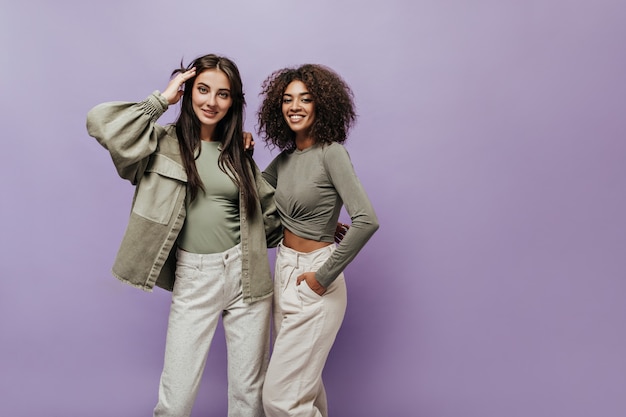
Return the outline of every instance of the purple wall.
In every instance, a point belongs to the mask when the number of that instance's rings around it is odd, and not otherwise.
[[[626,260],[626,106],[625,3],[614,0],[444,1],[392,1],[322,0],[310,3],[278,1],[169,2],[155,1],[2,1],[0,16],[0,98],[4,151],[0,169],[2,229],[0,315],[0,414],[13,417],[55,416],[149,416],[156,400],[170,294],[160,290],[148,294],[116,282],[109,270],[128,217],[132,187],[117,177],[107,153],[85,133],[85,114],[95,103],[112,100],[137,101],[166,85],[170,71],[180,62],[213,51],[234,58],[242,70],[248,102],[247,130],[254,130],[260,82],[274,69],[311,61],[335,67],[355,89],[360,119],[347,145],[355,166],[379,214],[381,229],[347,270],[350,307],[325,372],[332,415],[348,417],[576,417],[625,415],[626,411]],[[223,337],[218,332],[194,416],[225,416],[225,375]],[[260,144],[255,154],[263,168],[273,155]],[[174,119],[171,109],[161,121]]]

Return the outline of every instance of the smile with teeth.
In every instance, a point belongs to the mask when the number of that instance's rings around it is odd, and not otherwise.
[[[298,122],[302,120],[304,117],[305,116],[301,115],[295,114],[297,115],[290,115],[289,117],[290,121],[294,122]]]

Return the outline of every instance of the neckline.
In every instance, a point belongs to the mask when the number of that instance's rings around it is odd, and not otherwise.
[[[222,143],[218,141],[207,141],[201,140],[201,146],[211,147],[212,148],[216,148],[220,151],[222,151]]]
[[[302,154],[307,152],[317,147],[318,145],[319,144],[315,143],[314,144],[306,148],[301,150],[297,148],[295,148],[294,153],[298,154]]]

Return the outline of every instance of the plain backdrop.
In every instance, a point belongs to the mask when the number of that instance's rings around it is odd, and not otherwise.
[[[626,415],[626,220],[626,105],[625,2],[616,0],[325,0],[298,2],[281,0],[181,1],[142,0],[72,1],[0,0],[0,116],[1,120],[0,199],[0,415],[15,417],[149,417],[156,402],[170,295],[161,289],[148,294],[118,282],[109,272],[128,219],[133,187],[117,176],[108,153],[86,134],[85,115],[92,106],[108,100],[137,101],[166,86],[172,69],[210,51],[233,58],[241,69],[247,101],[246,129],[255,133],[261,81],[276,69],[310,62],[328,65],[338,71],[354,89],[360,119],[345,146],[379,216],[381,228],[346,271],[349,295],[348,313],[324,372],[332,417],[609,417]],[[193,417],[226,416],[225,341],[217,331]],[[262,168],[276,155],[257,140],[255,158]],[[159,122],[174,121],[178,109],[172,107]]]

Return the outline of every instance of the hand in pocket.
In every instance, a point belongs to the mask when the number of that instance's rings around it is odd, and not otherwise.
[[[306,283],[309,287],[313,291],[320,296],[321,296],[326,292],[326,288],[321,285],[315,278],[315,272],[307,272],[297,277],[296,285],[300,285],[302,281],[306,281]]]

